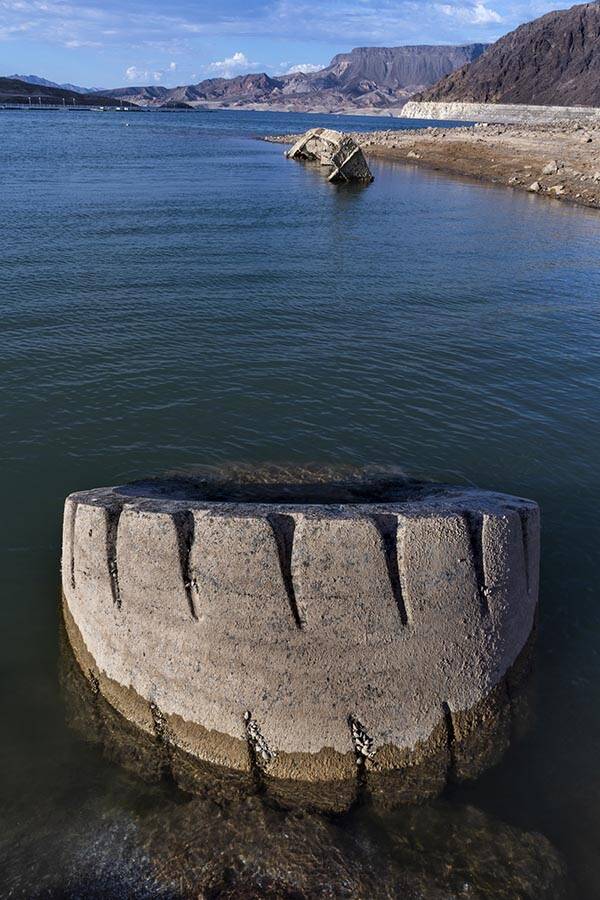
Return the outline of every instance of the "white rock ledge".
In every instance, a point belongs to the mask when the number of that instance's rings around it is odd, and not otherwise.
[[[441,770],[421,793],[436,793],[451,770],[468,777],[496,758],[507,742],[505,680],[532,634],[538,595],[539,513],[536,503],[507,495],[436,485],[410,485],[388,502],[321,503],[277,502],[209,500],[185,482],[149,482],[72,494],[65,503],[62,570],[67,630],[80,665],[114,706],[148,732],[156,729],[157,710],[169,729],[169,740],[198,759],[244,772],[257,769],[276,782],[352,782],[357,764],[372,774],[412,767],[430,759],[441,760]]]
[[[461,121],[529,125],[574,122],[594,124],[600,122],[600,108],[590,107],[577,107],[541,106],[521,104],[480,103],[456,101],[409,101],[402,109],[401,117],[429,120]]]

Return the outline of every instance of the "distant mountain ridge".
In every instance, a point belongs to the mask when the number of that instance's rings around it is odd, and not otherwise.
[[[5,77],[14,80],[19,80],[31,84],[46,87],[58,88],[72,91],[78,93],[87,94],[97,92],[101,92],[105,89],[97,87],[91,87],[87,88],[69,83],[57,83],[36,75],[24,75],[14,74]]]
[[[0,77],[0,104],[31,104],[54,105],[85,106],[89,105],[104,106],[119,106],[120,101],[112,97],[96,93],[81,93],[71,90],[22,81],[14,78]],[[126,101],[128,105],[130,101]]]
[[[433,101],[491,102],[542,105],[573,106],[600,106],[600,6],[597,2],[573,6],[569,9],[551,12],[521,26],[492,45],[479,58],[444,78],[433,87],[420,93],[413,99]]]
[[[388,109],[401,107],[408,98],[452,71],[477,58],[486,48],[487,44],[469,44],[460,46],[424,45],[387,48],[373,47],[359,48],[335,56],[330,65],[317,72],[270,76],[263,72],[227,78],[209,78],[197,84],[168,88],[160,86],[130,86],[103,92],[122,101],[126,99],[144,105],[158,106],[167,103],[187,103],[194,106],[245,108],[276,108],[294,111],[319,111],[334,112],[346,109]]]

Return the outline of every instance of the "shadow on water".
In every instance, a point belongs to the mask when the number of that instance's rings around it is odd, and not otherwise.
[[[369,467],[307,465],[303,466],[286,466],[279,464],[255,466],[233,463],[226,466],[196,467],[185,472],[174,472],[150,479],[142,479],[120,486],[118,491],[121,495],[135,497],[160,497],[196,501],[220,501],[254,503],[311,504],[355,504],[373,502],[392,502],[419,498],[425,493],[431,494],[436,486],[406,476],[396,467],[389,466]]]

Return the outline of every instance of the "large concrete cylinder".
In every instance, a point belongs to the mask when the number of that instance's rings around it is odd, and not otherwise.
[[[507,744],[535,618],[538,592],[539,510],[534,502],[499,494],[437,485],[407,484],[390,499],[335,503],[335,497],[254,497],[229,502],[207,498],[194,484],[176,480],[141,483],[72,494],[65,503],[62,571],[66,628],[80,667],[106,699],[128,719],[202,763],[259,776],[270,791],[284,798],[300,787],[321,802],[331,789],[337,807],[351,802],[360,786],[375,795],[411,800],[440,792],[449,777],[471,777],[499,758]]]

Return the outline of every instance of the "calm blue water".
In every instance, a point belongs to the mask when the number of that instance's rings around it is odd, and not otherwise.
[[[67,730],[56,678],[58,561],[62,501],[68,492],[164,471],[230,463],[396,465],[412,476],[469,483],[534,497],[544,514],[541,626],[537,660],[538,716],[536,731],[475,785],[453,790],[448,802],[455,809],[470,804],[519,828],[543,832],[566,857],[576,897],[600,896],[596,857],[600,840],[600,619],[598,568],[600,489],[600,218],[598,214],[401,165],[377,164],[368,189],[329,186],[320,170],[284,160],[282,147],[253,140],[258,134],[300,131],[317,122],[349,129],[403,127],[401,121],[247,113],[99,114],[3,112],[0,119],[0,193],[3,221],[0,261],[0,442],[2,590],[0,652],[2,720],[1,769],[8,824],[0,851],[5,861],[4,896],[93,896],[93,879],[77,886],[70,873],[99,852],[99,836],[133,828],[131,810],[158,803],[154,789],[129,778]]]

